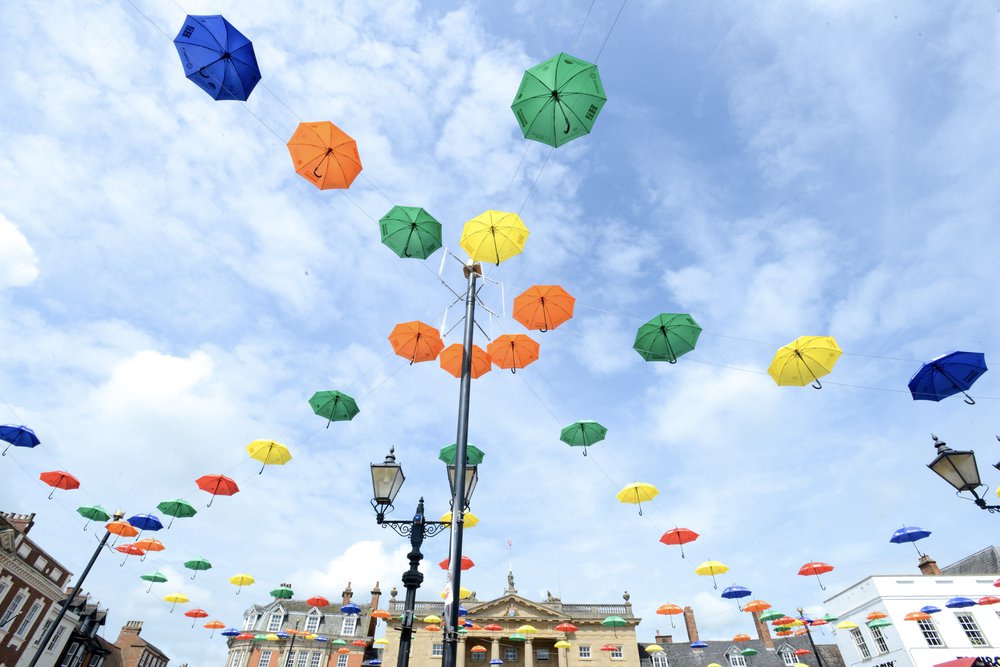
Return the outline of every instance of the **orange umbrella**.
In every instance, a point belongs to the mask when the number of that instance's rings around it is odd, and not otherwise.
[[[738,634],[733,637],[733,642],[743,642],[750,641],[751,637],[746,634]]]
[[[210,638],[214,636],[214,629],[220,629],[226,627],[224,623],[218,620],[213,620],[203,625],[204,628],[211,630]]]
[[[461,366],[463,354],[463,344],[455,343],[445,348],[439,355],[440,367],[456,377],[461,377]],[[479,346],[473,345],[472,354],[471,376],[474,380],[491,370],[491,357]]]
[[[374,618],[379,619],[387,620],[391,618],[391,614],[387,610],[377,609],[372,611],[370,615]]]
[[[869,621],[880,619],[887,618],[888,615],[886,613],[879,611],[873,611],[866,616],[866,620]]]
[[[438,357],[444,346],[438,330],[420,321],[413,321],[396,325],[388,337],[389,341],[397,355],[409,359],[411,364],[418,362],[430,361]]]
[[[761,600],[753,600],[743,606],[743,610],[749,612],[762,612],[766,610],[771,608],[771,605],[765,601]]]
[[[500,336],[488,345],[487,349],[493,363],[499,367],[509,369],[513,372],[528,365],[539,358],[539,344],[525,334],[508,335]]]
[[[513,300],[513,317],[528,329],[539,330],[544,332],[557,327],[572,317],[575,299],[560,286],[556,285],[534,285]]]
[[[671,627],[675,627],[672,616],[682,614],[685,612],[679,605],[669,603],[659,606],[656,610],[657,614],[670,616]]]
[[[345,647],[342,647],[337,650],[338,655],[339,654],[350,654],[351,650]]]
[[[794,633],[790,630],[786,630],[784,631],[777,631],[775,634],[778,636],[783,636],[781,637],[790,636]]]
[[[478,646],[473,646],[470,650],[470,652],[475,653],[483,653],[487,652],[487,650],[484,646],[476,645]]]
[[[321,189],[348,188],[362,169],[356,142],[330,121],[300,123],[295,132],[287,144],[296,172]]]
[[[165,547],[161,541],[151,538],[144,538],[133,543],[147,553],[152,552],[157,552],[165,550]],[[145,560],[145,556],[144,554],[141,560]]]

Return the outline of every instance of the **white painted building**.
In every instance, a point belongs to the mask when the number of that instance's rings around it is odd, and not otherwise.
[[[963,608],[948,608],[945,603],[959,595],[977,601],[986,596],[1000,595],[1000,589],[994,586],[998,573],[996,563],[1000,557],[1000,551],[991,547],[941,571],[927,555],[920,560],[920,567],[926,574],[871,576],[826,600],[828,611],[840,620],[856,623],[858,628],[836,630],[836,638],[847,667],[929,667],[961,657],[985,657],[991,663],[1000,664],[1000,605],[979,605]],[[934,606],[942,609],[925,621],[905,621],[905,615],[926,606]],[[892,625],[880,628],[869,628],[867,616],[875,611],[885,613]],[[968,574],[969,570],[987,572],[983,574]]]

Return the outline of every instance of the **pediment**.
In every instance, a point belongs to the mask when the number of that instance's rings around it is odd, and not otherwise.
[[[474,619],[500,618],[523,619],[527,623],[531,619],[560,619],[566,616],[560,612],[543,604],[528,600],[517,595],[509,594],[491,601],[485,602],[469,611],[468,617]]]

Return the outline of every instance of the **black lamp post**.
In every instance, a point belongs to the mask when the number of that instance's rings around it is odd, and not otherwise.
[[[399,652],[397,660],[397,667],[408,667],[411,641],[416,593],[424,578],[418,567],[424,555],[419,551],[425,537],[433,537],[451,526],[451,522],[426,521],[424,515],[424,499],[420,498],[413,520],[403,521],[385,520],[385,514],[394,510],[393,502],[405,479],[401,466],[395,461],[394,448],[391,448],[384,462],[380,464],[371,463],[371,472],[373,484],[373,498],[371,502],[377,516],[377,523],[385,527],[391,527],[398,535],[410,538],[411,550],[408,555],[410,567],[401,577],[406,593],[400,633]]]
[[[803,621],[806,632],[812,651],[816,658],[819,667],[823,667],[823,663],[820,656],[813,639],[811,635],[810,624],[805,618],[803,608],[799,607],[797,610],[799,614],[799,618]]]
[[[985,499],[981,497],[978,490],[982,485],[974,452],[970,450],[957,451],[949,448],[945,442],[938,439],[937,435],[931,434],[938,454],[928,467],[957,490],[956,494],[967,491],[972,494],[974,503],[979,507],[992,513],[1000,512],[1000,505],[988,505]],[[1000,462],[993,465],[1000,470]]]

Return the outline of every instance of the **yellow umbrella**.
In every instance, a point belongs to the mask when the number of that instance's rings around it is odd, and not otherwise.
[[[652,644],[645,647],[645,651],[650,654],[655,653],[662,652],[664,651],[663,647],[656,644]]]
[[[835,625],[836,629],[851,629],[858,628],[857,624],[850,621],[842,621]]]
[[[423,622],[429,624],[437,624],[441,622],[441,618],[435,615],[428,615],[423,618]]]
[[[571,646],[570,642],[569,642],[565,640],[560,640],[560,641],[555,642],[554,647],[558,649],[566,648],[570,648]]]
[[[287,447],[281,444],[271,440],[253,440],[246,448],[250,456],[263,464],[259,474],[263,472],[264,466],[269,465],[283,465],[292,459],[291,455]]]
[[[515,632],[523,634],[534,634],[539,631],[533,626],[529,625],[523,625],[519,627]]]
[[[617,499],[623,503],[635,504],[639,504],[639,514],[642,515],[641,502],[651,500],[657,496],[659,492],[657,488],[651,484],[639,482],[635,482],[628,485],[617,494]]]
[[[277,634],[271,633],[269,633],[265,635],[265,639],[271,641],[278,641],[281,639]]]
[[[478,517],[469,511],[466,511],[463,516],[464,520],[464,528],[470,528],[476,526],[479,521]],[[452,522],[452,512],[448,512],[441,516],[440,522]]]
[[[708,667],[723,667],[718,663],[709,663],[710,664],[706,666]]]
[[[695,573],[702,576],[712,576],[713,580],[713,587],[717,590],[717,584],[715,580],[715,574],[722,574],[729,571],[729,567],[718,561],[705,561],[695,569]]]
[[[498,265],[503,261],[522,252],[529,232],[518,214],[492,210],[488,210],[478,216],[471,219],[465,223],[460,241],[461,247],[467,251],[474,262],[487,261]]]
[[[319,635],[312,633],[310,633],[305,635],[307,639],[312,640],[316,639]]]
[[[229,579],[229,583],[238,586],[237,594],[238,596],[242,587],[251,585],[255,583],[255,579],[250,575],[245,573],[241,573],[235,575]]]
[[[471,596],[471,591],[464,587],[460,587],[459,594],[460,600],[464,600]],[[449,589],[446,588],[443,592],[442,590],[440,597],[443,599],[447,598],[448,593]]]
[[[811,383],[815,389],[823,388],[818,378],[830,373],[842,352],[833,337],[826,336],[802,336],[778,350],[767,371],[779,386],[804,386]]]
[[[389,644],[389,640],[384,637],[373,640],[373,644],[378,645],[387,645]]]
[[[177,603],[185,603],[189,602],[189,598],[185,595],[178,592],[179,593],[174,593],[164,596],[163,600],[172,604],[171,608],[170,613],[172,613]]]
[[[788,627],[793,627],[804,626],[805,624],[802,620],[796,619],[789,623],[788,622]]]

